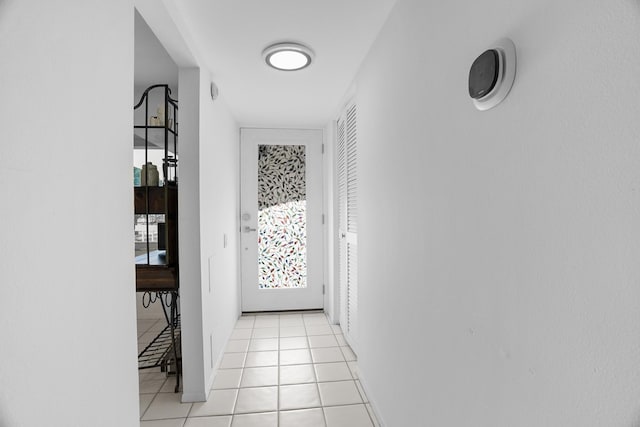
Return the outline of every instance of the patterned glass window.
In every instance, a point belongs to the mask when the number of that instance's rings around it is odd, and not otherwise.
[[[259,273],[258,284],[260,289],[307,288],[306,227],[306,186],[305,145],[259,145],[258,172],[258,255]]]

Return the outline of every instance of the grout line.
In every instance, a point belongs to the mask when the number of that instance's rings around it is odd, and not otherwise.
[[[247,352],[245,352],[245,357],[244,357],[241,369],[240,378],[240,382],[239,380],[238,386],[235,390],[237,391],[232,410],[230,426],[231,424],[232,426],[235,416],[236,409],[239,398],[239,395],[240,389],[244,375],[244,366],[246,362],[247,354]],[[251,329],[251,337],[253,334],[253,326]],[[251,342],[251,338],[248,340],[250,340],[249,345],[250,347]]]
[[[157,395],[157,393],[156,393],[148,404],[144,410],[140,415],[140,421],[142,421],[143,417],[146,413],[155,399],[156,399]]]
[[[320,403],[320,406],[322,413],[323,420],[325,427],[327,426],[327,422],[324,410],[324,402],[322,401],[322,397],[320,393],[319,380],[317,372],[315,366],[316,364],[313,358],[313,354],[311,350],[311,344],[308,333],[307,328],[307,324],[303,320],[305,331],[307,334],[306,339],[307,337],[307,342],[309,349],[309,355],[310,353],[312,367],[315,380],[315,384],[318,395],[318,399]]]

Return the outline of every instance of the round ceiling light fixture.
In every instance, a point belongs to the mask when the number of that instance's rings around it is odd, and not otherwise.
[[[310,65],[314,57],[313,51],[307,47],[298,43],[286,42],[272,45],[263,50],[262,55],[266,63],[270,66],[278,70],[285,71],[295,71],[303,69]]]

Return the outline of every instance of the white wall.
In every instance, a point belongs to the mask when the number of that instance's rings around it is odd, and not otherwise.
[[[180,96],[179,101],[179,169],[178,173],[179,191],[178,218],[179,236],[180,299],[183,383],[183,401],[204,401],[206,396],[204,369],[205,363],[204,352],[205,348],[202,338],[203,324],[201,259],[200,246],[200,179],[199,168],[200,146],[200,70],[196,68],[180,68],[179,75]]]
[[[179,213],[181,304],[183,339],[184,401],[204,401],[209,393],[215,372],[239,314],[238,288],[237,213],[238,169],[238,127],[222,98],[212,102],[209,92],[209,74],[200,68],[180,69],[180,167],[179,178],[180,186]]]
[[[338,225],[337,186],[335,126],[335,121],[331,121],[323,130],[325,149],[323,160],[324,186],[324,212],[326,216],[326,222],[324,228],[325,267],[324,280],[326,286],[326,290],[324,302],[324,309],[329,319],[333,323],[339,323],[340,298],[339,279],[339,275],[337,259],[338,255]]]
[[[637,2],[495,0],[427,3],[421,0],[400,0],[357,77],[361,204],[359,229],[360,301],[360,368],[365,387],[386,426],[627,426],[640,424],[640,321],[640,121],[640,37],[640,7]],[[518,48],[518,71],[512,92],[505,102],[489,112],[475,111],[467,94],[468,70],[473,60],[498,38],[511,37]]]
[[[224,92],[217,100],[212,101],[209,90],[210,79],[208,73],[202,71],[200,78],[202,88],[200,118],[201,125],[199,166],[200,176],[200,251],[201,259],[203,330],[206,390],[210,390],[216,370],[221,360],[225,347],[240,314],[239,287],[239,235],[238,231],[239,223],[238,199],[239,183],[239,128],[224,99]]]
[[[131,236],[132,191],[131,182],[131,102],[133,95],[133,7],[130,0],[109,1],[27,2],[0,0],[0,80],[2,84],[0,111],[2,134],[0,141],[0,297],[0,425],[9,427],[32,426],[138,426],[138,415],[133,247]]]

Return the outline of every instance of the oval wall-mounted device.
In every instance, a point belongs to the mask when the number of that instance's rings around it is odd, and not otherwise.
[[[219,94],[219,89],[217,85],[212,81],[210,85],[210,91],[211,99],[214,101],[218,98]]]
[[[507,96],[514,82],[516,69],[516,53],[515,46],[510,39],[502,39],[494,43],[493,47],[487,50],[478,57],[472,64],[469,74],[469,93],[475,106],[479,110],[487,110],[496,106]]]

